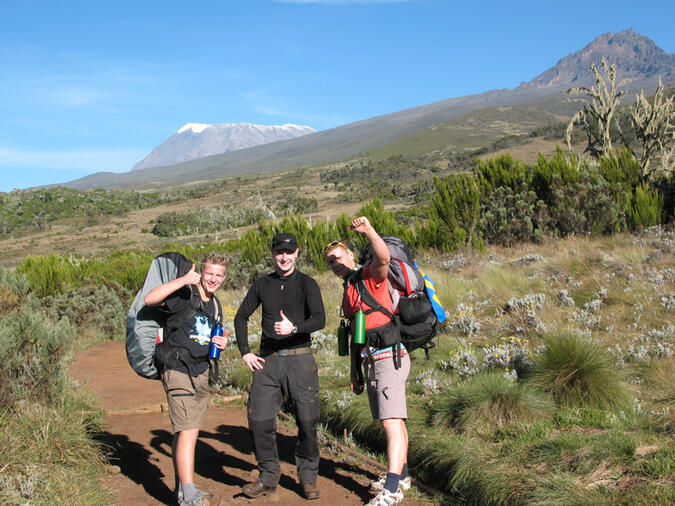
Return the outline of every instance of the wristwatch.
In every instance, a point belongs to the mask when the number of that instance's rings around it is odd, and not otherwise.
[[[292,329],[292,333],[295,334],[298,332],[298,329],[296,325],[293,325]]]

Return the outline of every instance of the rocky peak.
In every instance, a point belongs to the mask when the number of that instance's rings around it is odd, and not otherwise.
[[[615,34],[607,33],[600,35],[584,48],[563,58],[554,66],[528,82],[521,84],[520,89],[562,89],[581,86],[590,86],[594,84],[594,78],[589,68],[593,61],[600,69],[600,63],[603,57],[611,64],[616,64],[618,82],[628,77],[638,85],[656,83],[660,75],[665,83],[675,81],[675,54],[666,53],[650,39],[628,29]]]

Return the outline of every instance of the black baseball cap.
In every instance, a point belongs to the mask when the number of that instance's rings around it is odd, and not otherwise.
[[[271,248],[272,252],[276,253],[280,251],[286,251],[293,252],[298,249],[298,245],[296,237],[292,234],[288,233],[277,233],[273,238]]]

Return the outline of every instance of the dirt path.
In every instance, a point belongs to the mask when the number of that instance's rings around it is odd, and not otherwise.
[[[106,412],[106,423],[102,438],[112,449],[110,463],[120,469],[119,473],[109,475],[105,483],[115,493],[118,504],[152,505],[173,503],[174,476],[170,454],[172,434],[168,413],[159,409],[166,404],[166,398],[160,382],[142,379],[132,371],[127,362],[123,342],[109,342],[94,346],[81,354],[71,368],[71,374],[97,396]],[[210,406],[196,450],[195,479],[197,486],[213,493],[212,505],[260,503],[330,505],[358,505],[368,501],[373,496],[367,489],[369,481],[377,477],[379,470],[365,462],[361,462],[344,454],[333,454],[323,447],[318,483],[322,495],[319,500],[309,502],[302,498],[294,462],[295,428],[290,424],[279,424],[278,440],[282,471],[282,477],[275,497],[250,500],[241,494],[241,486],[255,479],[257,472],[251,437],[248,429],[245,409],[240,404],[229,407]],[[406,497],[406,504],[429,504]]]

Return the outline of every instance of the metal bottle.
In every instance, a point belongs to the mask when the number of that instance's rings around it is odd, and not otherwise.
[[[211,341],[209,349],[208,357],[214,359],[219,359],[221,350],[216,346],[212,339]],[[211,336],[222,336],[223,332],[222,325],[219,323],[217,323],[212,330]]]
[[[354,330],[354,342],[358,344],[365,344],[365,315],[364,310],[360,309],[356,313],[354,323],[355,321]]]
[[[338,342],[338,356],[347,356],[349,353],[348,332],[348,328],[345,324],[345,320],[341,320],[337,330]]]

